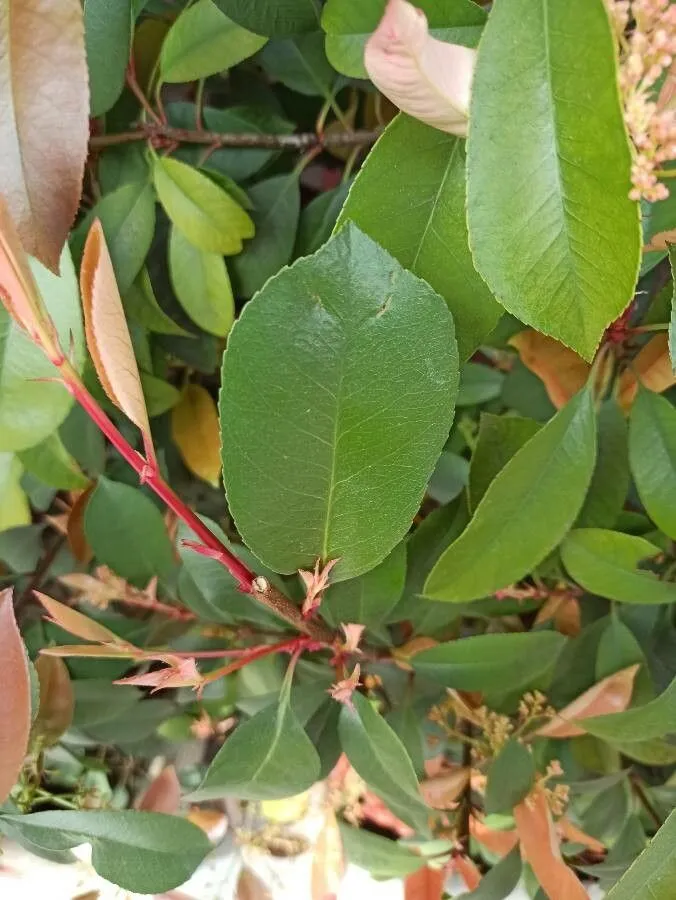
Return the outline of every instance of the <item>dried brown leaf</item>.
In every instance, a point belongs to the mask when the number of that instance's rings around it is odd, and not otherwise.
[[[91,561],[93,554],[86,537],[84,527],[84,518],[87,506],[96,485],[93,483],[79,494],[75,499],[68,515],[67,526],[67,538],[69,547],[77,561],[85,565]]]
[[[590,365],[572,350],[550,337],[528,328],[509,339],[509,344],[516,349],[523,364],[542,381],[549,397],[555,407],[561,408],[583,387],[589,377]]]
[[[0,804],[6,800],[21,770],[27,752],[31,721],[30,680],[26,655],[14,614],[11,588],[0,592],[0,657],[2,661],[3,683],[0,693]]]
[[[0,93],[4,99],[0,130],[3,158],[0,170],[0,193],[4,196],[25,249],[57,273],[60,254],[78,208],[89,137],[89,96],[81,1],[74,0],[0,0]]]
[[[220,426],[216,406],[209,392],[199,384],[189,384],[185,388],[177,405],[171,410],[171,424],[173,438],[188,469],[194,474],[216,487],[218,486],[221,471]]]
[[[617,400],[621,408],[626,412],[631,408],[637,393],[639,381],[647,389],[657,393],[661,393],[676,383],[676,376],[673,371],[669,353],[668,336],[666,332],[661,332],[649,340],[641,349],[631,363],[631,367],[624,370],[619,378]]]
[[[334,810],[330,807],[325,810],[325,820],[316,842],[312,861],[311,878],[311,900],[336,900],[341,882],[345,871],[345,860],[341,836]]]
[[[135,804],[136,809],[173,815],[177,814],[179,809],[181,796],[181,789],[174,765],[166,765],[137,800]]]
[[[39,681],[39,707],[37,716],[33,724],[33,733],[40,736],[45,744],[50,745],[55,744],[71,724],[74,710],[74,694],[68,670],[62,659],[54,656],[41,656],[36,660],[35,667]]]

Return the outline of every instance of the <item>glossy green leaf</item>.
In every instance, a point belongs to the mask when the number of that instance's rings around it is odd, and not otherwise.
[[[235,730],[214,758],[200,786],[190,798],[200,800],[233,796],[239,799],[259,800],[289,797],[308,789],[319,778],[320,760],[314,747],[301,725],[290,703],[291,675],[290,670],[280,692],[279,703],[265,708]]]
[[[162,415],[177,405],[181,397],[180,391],[172,384],[145,371],[141,371],[140,376],[143,393],[149,417],[153,418]]]
[[[640,390],[631,410],[629,440],[629,447],[631,470],[642,502],[648,514],[660,529],[671,537],[676,539],[676,410],[667,399],[649,390]]]
[[[201,829],[181,817],[157,813],[126,810],[122,811],[49,811],[20,816],[0,815],[0,831],[6,826],[41,848],[57,852],[89,842],[92,846],[92,865],[100,876],[127,890],[143,893],[160,893],[177,887],[189,878],[211,848],[211,843]]]
[[[0,304],[0,451],[18,451],[33,446],[48,437],[64,420],[73,403],[73,399],[60,383],[51,382],[58,373],[39,348],[33,343]],[[77,278],[68,249],[64,248],[60,265],[61,276],[57,277],[39,263],[32,262],[31,267],[46,306],[55,323],[63,349],[72,348],[69,355],[75,368],[81,371],[84,358],[84,343]]]
[[[493,761],[488,771],[485,798],[485,810],[487,814],[511,813],[512,809],[526,797],[534,783],[536,773],[533,755],[528,748],[517,740],[512,739],[507,741]]]
[[[21,486],[20,482],[23,471],[23,467],[19,459],[13,453],[0,453],[0,532],[24,526],[30,525],[32,518],[28,499]]]
[[[676,677],[663,693],[645,705],[632,708],[626,711],[609,715],[584,719],[585,730],[592,734],[605,740],[628,743],[648,741],[676,733]]]
[[[184,310],[197,325],[205,331],[224,338],[233,324],[235,315],[234,300],[228,272],[222,254],[202,251],[193,244],[174,226],[171,230],[169,241],[169,267],[172,283],[176,296]]]
[[[317,0],[275,0],[274,4],[266,0],[214,0],[223,12],[241,25],[259,34],[268,36],[293,34],[316,30],[319,25],[319,10]]]
[[[125,80],[125,73],[129,58],[132,19],[131,0],[84,0],[84,17],[85,43],[89,76],[90,102],[90,115],[100,116],[111,108],[121,94]]]
[[[308,255],[315,252],[324,243],[328,240],[334,227],[341,209],[347,197],[352,181],[348,180],[343,182],[334,189],[321,193],[312,200],[301,210],[295,249],[295,256]]]
[[[529,0],[496,0],[482,37],[472,90],[468,152],[468,217],[471,246],[477,268],[504,307],[524,322],[570,346],[586,359],[591,359],[606,326],[622,312],[632,298],[638,272],[641,244],[638,205],[629,199],[631,160],[616,83],[615,47],[610,20],[602,0],[571,0],[564,4],[546,0],[536,6]]]
[[[505,379],[504,373],[497,369],[479,363],[467,362],[462,366],[460,378],[460,385],[457,402],[457,406],[475,406],[498,398],[501,394]]]
[[[520,579],[542,560],[562,539],[579,512],[592,475],[596,452],[595,417],[592,395],[586,389],[574,398],[512,457],[490,484],[465,531],[442,555],[425,583],[424,594],[431,599],[459,602],[480,598]]]
[[[660,553],[660,549],[642,537],[609,530],[591,528],[573,530],[561,544],[561,558],[570,575],[587,591],[620,602],[640,604],[672,603],[676,601],[676,584],[659,580],[655,574],[640,566]]]
[[[135,183],[142,184],[150,179],[150,172],[147,155],[141,141],[136,143],[114,145],[104,150],[99,156],[97,173],[101,191],[106,195],[129,183]]]
[[[413,853],[400,843],[363,829],[358,829],[339,822],[342,842],[348,861],[367,870],[374,878],[383,879],[402,878],[418,870],[425,862],[423,858]]]
[[[299,568],[311,569],[316,559],[341,559],[331,573],[334,581],[354,577],[378,564],[405,534],[418,507],[429,475],[449,431],[458,379],[452,320],[442,299],[353,226],[348,226],[311,257],[305,257],[273,278],[249,304],[231,332],[224,360],[221,400],[224,478],[229,504],[240,534],[255,554],[274,570],[289,573]]]
[[[162,515],[157,506],[138,489],[101,477],[86,507],[84,522],[85,535],[98,561],[108,566],[119,575],[143,588],[152,577],[169,578],[175,566],[172,547]]]
[[[475,510],[491,483],[505,465],[541,427],[539,423],[531,419],[517,416],[499,416],[488,413],[481,413],[478,436],[476,446],[472,455],[469,476],[469,498],[471,507]]]
[[[324,47],[324,35],[317,31],[280,40],[273,40],[262,50],[257,59],[271,80],[280,82],[293,91],[309,96],[322,96],[328,99],[333,96],[335,80],[339,77],[327,59]]]
[[[417,778],[411,761],[400,739],[364,696],[354,693],[353,698],[354,707],[344,706],[341,712],[339,723],[339,732],[341,744],[351,764],[368,785],[386,804],[393,813],[419,832],[427,833],[430,812],[419,792]]]
[[[249,216],[230,195],[215,184],[209,177],[190,166],[170,157],[154,157],[153,174],[155,187],[160,201],[171,221],[195,247],[207,252],[226,254],[235,254],[240,252],[243,246],[242,241],[253,236],[254,226]]]
[[[519,846],[517,846],[492,867],[482,878],[478,887],[465,895],[465,900],[506,900],[516,888],[520,881],[523,868]]]
[[[492,330],[503,312],[474,268],[468,245],[465,205],[465,153],[463,140],[436,130],[402,114],[391,123],[375,145],[354,182],[338,221],[338,225],[350,219],[393,255],[404,266],[428,282],[446,301],[454,317],[460,354],[465,359]]]
[[[597,437],[598,445],[597,461],[585,501],[576,523],[580,527],[590,527],[611,528],[615,525],[622,510],[629,490],[630,479],[627,421],[615,401],[608,400],[599,408]]]
[[[132,285],[125,293],[122,299],[126,318],[141,325],[147,330],[159,334],[188,336],[188,333],[171,319],[158,304],[148,271],[144,266]]]
[[[671,900],[676,882],[676,812],[674,810],[646,848],[606,896],[608,900]]]
[[[55,432],[43,441],[36,445],[21,452],[19,458],[25,470],[29,472],[45,484],[58,489],[67,490],[74,490],[86,488],[90,480],[84,475],[75,461],[65,448],[59,435]]]
[[[324,779],[330,774],[341,756],[342,752],[338,735],[338,722],[341,708],[339,704],[327,696],[325,701],[307,723],[306,731],[317,752],[321,763],[319,779]]]
[[[250,189],[249,195],[254,207],[252,214],[256,235],[245,246],[243,252],[232,260],[233,279],[238,296],[249,298],[263,286],[265,282],[290,261],[296,237],[300,207],[300,191],[298,177],[294,174],[277,176],[260,182]]]
[[[381,624],[402,595],[406,572],[406,545],[400,542],[394,549],[379,565],[359,577],[338,583],[329,587],[322,604],[321,613],[337,626],[341,623],[359,623],[371,628]]]
[[[411,664],[417,672],[448,687],[465,691],[499,692],[503,690],[507,684],[512,691],[524,688],[553,667],[566,642],[563,636],[553,630],[521,633],[480,635],[440,644],[416,654],[411,659]]]
[[[632,706],[644,704],[654,699],[655,692],[643,649],[631,630],[622,621],[616,613],[609,617],[608,625],[601,635],[597,652],[595,671],[596,682],[637,663],[640,667],[634,679],[631,700]]]
[[[326,49],[328,57],[335,68],[346,75],[357,78],[368,78],[363,62],[364,48],[369,35],[376,27],[384,12],[387,0],[327,0],[322,15],[322,26],[326,33]],[[477,5],[467,0],[417,0],[416,4],[426,15],[431,33],[436,39],[475,48],[486,19],[486,13]]]
[[[160,58],[160,75],[164,82],[185,82],[198,80],[228,69],[254,54],[265,44],[267,39],[249,31],[228,18],[212,0],[199,0],[194,4],[184,9],[172,26],[163,43]]]
[[[463,490],[468,483],[469,473],[469,461],[460,455],[445,450],[440,457],[428,484],[427,494],[439,504],[447,504],[456,498]]]

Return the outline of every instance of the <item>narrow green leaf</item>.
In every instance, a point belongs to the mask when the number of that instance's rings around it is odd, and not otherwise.
[[[439,504],[448,504],[461,494],[468,482],[469,474],[469,461],[462,456],[448,451],[443,451],[428,484],[427,492],[429,496]]]
[[[660,549],[642,537],[603,529],[574,529],[561,544],[561,558],[570,575],[587,591],[614,600],[627,603],[644,604],[672,603],[676,601],[676,584],[659,580],[654,573],[639,566],[661,553]]]
[[[485,801],[486,814],[511,813],[513,807],[520,803],[529,792],[535,779],[535,763],[532,754],[528,748],[517,740],[508,740],[490,766],[486,788]]]
[[[468,214],[470,241],[478,270],[503,306],[519,319],[567,344],[587,359],[591,359],[605,328],[623,311],[633,296],[640,261],[641,239],[638,205],[629,199],[631,160],[618,92],[614,40],[610,20],[603,0],[571,0],[563,5],[552,0],[496,0],[482,36],[472,90],[468,152]]]
[[[593,401],[590,392],[585,390],[572,400],[513,456],[490,484],[466,530],[443,554],[430,574],[424,588],[424,595],[431,599],[459,602],[481,598],[522,578],[559,543],[579,512],[593,472],[596,450],[595,417]]]
[[[129,59],[132,19],[131,0],[84,0],[84,21],[86,54],[89,73],[90,111],[91,116],[100,116],[111,108],[121,94],[125,79],[125,72]]]
[[[169,243],[169,266],[172,284],[177,297],[184,310],[198,326],[209,333],[223,338],[227,335],[234,321],[235,314],[234,301],[230,280],[222,254],[203,251],[193,244],[175,226],[171,228]]]
[[[259,182],[248,192],[254,207],[252,214],[256,235],[245,246],[243,252],[232,260],[233,279],[238,296],[249,298],[263,286],[265,282],[290,261],[296,237],[300,207],[300,190],[298,177],[293,174],[278,176]]]
[[[266,43],[267,39],[251,32],[231,20],[210,0],[199,0],[195,4],[184,9],[172,26],[163,43],[160,58],[160,75],[164,82],[185,82],[198,80],[228,69],[254,54]]]
[[[531,419],[514,416],[500,416],[487,413],[481,413],[477,443],[471,459],[469,478],[469,497],[471,508],[475,510],[491,483],[505,465],[541,427],[539,423]]]
[[[672,277],[671,312],[669,324],[669,351],[672,364],[672,368],[676,373],[676,277],[674,274],[676,271],[676,249],[672,246],[669,250],[669,258]],[[656,204],[649,204],[653,206]]]
[[[128,714],[132,708],[140,702],[142,694],[140,690],[132,686],[121,687],[113,684],[106,678],[88,678],[74,681],[73,686],[75,705],[73,719],[73,725],[85,729],[103,723],[116,720]]]
[[[214,183],[209,177],[192,167],[172,158],[154,156],[153,161],[153,174],[155,187],[160,201],[171,221],[194,246],[209,253],[234,254],[241,252],[243,239],[251,238],[254,233],[254,226],[249,216],[229,194]]]
[[[343,182],[334,189],[321,193],[312,200],[301,210],[294,255],[299,256],[312,254],[323,244],[328,240],[334,227],[351,185],[351,179]]]
[[[125,293],[122,299],[126,317],[136,322],[149,331],[160,334],[188,336],[188,333],[171,319],[158,304],[148,271],[144,266],[132,285]]]
[[[412,763],[417,778],[421,779],[425,777],[425,742],[423,732],[424,722],[421,718],[419,709],[414,706],[408,696],[386,716],[387,722],[400,739]]]
[[[465,205],[465,159],[464,140],[441,132],[402,114],[391,123],[375,145],[355,180],[338,221],[338,227],[349,219],[396,257],[403,266],[427,281],[446,301],[454,317],[461,357],[466,359],[492,330],[503,311],[475,270],[468,244]]]
[[[32,518],[29,503],[20,483],[23,471],[23,467],[18,457],[12,453],[2,452],[0,456],[0,532],[24,526],[30,525]]]
[[[430,812],[419,792],[418,783],[412,763],[403,745],[395,733],[364,696],[354,693],[353,698],[354,707],[344,706],[339,719],[339,733],[342,746],[351,764],[372,790],[385,802],[392,812],[420,833],[427,833]]]
[[[676,677],[663,693],[647,704],[618,713],[602,716],[591,717],[584,720],[585,730],[592,734],[605,740],[630,743],[647,741],[676,733]]]
[[[479,885],[476,889],[465,895],[465,900],[504,900],[509,897],[516,888],[520,881],[523,868],[519,846],[517,846],[499,861],[483,876]]]
[[[152,577],[169,578],[175,566],[172,547],[161,512],[154,503],[138,489],[101,477],[86,507],[84,523],[85,535],[98,561],[108,566],[119,575],[140,587],[144,587]]]
[[[601,636],[598,646],[595,673],[597,682],[619,671],[635,664],[639,664],[640,668],[635,676],[631,698],[632,705],[643,704],[653,700],[655,692],[643,649],[631,630],[621,620],[617,614],[612,614],[609,618],[608,624]]]
[[[327,101],[331,99],[335,90],[334,86],[338,75],[327,59],[324,47],[324,35],[318,31],[269,42],[256,59],[271,79],[280,82],[293,91],[308,96],[323,96]]]
[[[660,529],[672,538],[676,538],[676,410],[667,399],[651,391],[640,389],[632,408],[630,420],[629,447],[631,470],[642,502],[648,514]]]
[[[363,829],[358,829],[339,822],[340,831],[344,849],[348,860],[355,865],[367,870],[375,878],[382,879],[403,878],[421,868],[425,863],[424,858],[413,853],[400,843]]]
[[[293,34],[316,30],[319,25],[319,10],[317,0],[277,0],[272,4],[267,0],[215,0],[216,4],[224,13],[244,27],[262,35],[268,36]]]
[[[104,196],[113,192],[126,184],[133,183],[142,184],[150,180],[150,171],[146,152],[142,141],[133,143],[114,145],[102,151],[98,159],[98,167],[97,171],[100,188]]]
[[[671,900],[676,882],[676,812],[674,810],[646,848],[607,895],[607,900]]]
[[[381,624],[400,598],[403,591],[406,572],[406,544],[400,543],[394,549],[379,565],[359,577],[331,585],[325,595],[322,606],[322,615],[336,626],[342,623],[359,623],[371,628]]]
[[[310,258],[303,258],[270,280],[249,304],[232,330],[224,358],[221,409],[225,485],[230,508],[245,542],[266,564],[280,573],[312,568],[316,559],[340,559],[331,576],[335,581],[354,577],[377,565],[404,536],[419,505],[427,480],[449,431],[458,380],[452,321],[444,302],[426,284],[404,270],[377,245],[350,224]],[[380,510],[375,521],[371,511]]]
[[[614,400],[607,400],[601,407],[598,413],[598,427],[597,434],[598,446],[597,461],[585,501],[576,523],[580,527],[590,527],[611,528],[615,525],[622,510],[629,490],[630,479],[628,437],[628,431],[625,417]]]
[[[68,452],[64,446],[59,435],[55,432],[40,443],[21,452],[19,458],[25,470],[29,472],[45,484],[61,490],[76,490],[86,488],[90,480],[84,475],[75,461]]]
[[[144,397],[149,417],[153,418],[162,415],[177,405],[181,397],[181,393],[176,387],[165,380],[145,371],[140,371],[140,378]]]
[[[60,851],[85,843],[92,844],[92,865],[100,876],[127,890],[143,893],[161,893],[177,887],[188,879],[212,847],[205,833],[195,825],[177,816],[131,810],[119,811],[47,811],[20,816],[0,815],[0,831],[6,826],[44,850]]]
[[[443,643],[414,655],[411,659],[411,666],[423,675],[456,690],[490,692],[503,691],[506,685],[514,692],[525,687],[553,667],[566,642],[564,636],[552,631],[505,634],[490,634],[467,637],[462,640]]]

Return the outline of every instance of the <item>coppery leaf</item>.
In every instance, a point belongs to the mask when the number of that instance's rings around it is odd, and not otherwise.
[[[43,605],[54,622],[66,631],[85,640],[106,644],[110,644],[122,648],[128,648],[132,646],[120,638],[107,628],[103,626],[74,609],[40,592],[35,591],[35,595]]]
[[[84,518],[87,505],[96,486],[94,482],[79,494],[75,499],[68,515],[67,526],[67,537],[69,548],[78,562],[86,565],[91,561],[93,554],[85,535],[84,526]]]
[[[420,789],[427,804],[433,808],[442,810],[452,808],[467,786],[470,776],[469,767],[456,766],[433,777],[425,779],[420,785]]]
[[[166,765],[137,800],[135,804],[136,809],[173,815],[177,814],[179,809],[181,796],[181,789],[174,765]]]
[[[595,853],[604,854],[606,849],[604,844],[596,838],[588,834],[578,827],[566,816],[562,816],[556,824],[557,829],[562,838],[570,842],[578,843]]]
[[[656,393],[661,393],[676,383],[676,376],[673,371],[669,352],[668,335],[662,331],[647,342],[632,361],[630,366],[623,371],[619,378],[617,400],[619,405],[625,412],[629,410],[637,394],[639,382],[646,388]]]
[[[235,900],[271,900],[271,895],[266,886],[257,875],[247,868],[243,868],[240,874],[236,890]]]
[[[45,744],[50,745],[56,743],[63,733],[69,728],[72,721],[74,709],[74,694],[68,670],[62,659],[55,656],[41,656],[36,660],[35,667],[39,681],[39,707],[37,716],[33,724],[33,733],[40,736]]]
[[[517,351],[522,363],[542,381],[550,399],[557,409],[563,407],[586,383],[590,370],[590,364],[572,350],[550,337],[530,328],[515,335],[508,341]]]
[[[441,900],[444,891],[445,873],[444,869],[434,869],[426,866],[406,877],[404,884],[404,900]]]
[[[491,829],[481,820],[473,816],[470,819],[470,835],[492,853],[500,857],[504,856],[510,852],[518,842],[518,837],[515,830],[508,830],[502,831]]]
[[[31,720],[30,697],[30,681],[27,660],[23,644],[14,615],[11,589],[0,592],[0,657],[2,661],[3,683],[0,693],[0,804],[7,798],[21,770],[28,747]]]
[[[325,813],[325,820],[315,845],[312,863],[311,878],[311,894],[312,900],[335,900],[345,871],[345,860],[341,836],[334,810],[329,807]]]
[[[453,858],[453,867],[457,873],[461,876],[467,886],[468,890],[473,891],[477,889],[481,881],[481,873],[471,858],[463,854],[459,854]]]

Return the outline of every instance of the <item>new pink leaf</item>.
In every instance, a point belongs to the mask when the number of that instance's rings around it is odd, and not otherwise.
[[[14,615],[11,589],[0,592],[0,657],[2,661],[3,685],[0,695],[0,804],[7,798],[19,775],[27,752],[31,721],[30,700],[30,681],[26,655]]]

